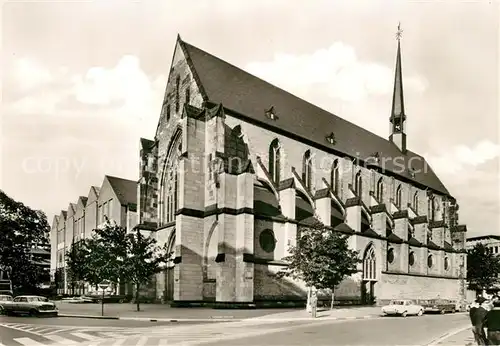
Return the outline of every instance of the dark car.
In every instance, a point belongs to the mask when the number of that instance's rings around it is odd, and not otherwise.
[[[453,313],[457,311],[457,304],[455,301],[444,299],[430,299],[432,300],[427,300],[422,302],[422,306],[424,307],[425,312],[431,312],[444,314],[448,312]]]

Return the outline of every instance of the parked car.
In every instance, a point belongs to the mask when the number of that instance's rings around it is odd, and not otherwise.
[[[58,310],[55,304],[44,297],[38,296],[30,296],[26,295],[24,296],[19,296],[15,297],[12,301],[6,301],[2,304],[5,314],[9,315],[22,314],[26,314],[37,317],[50,315],[57,316],[58,314]]]
[[[399,315],[405,317],[409,315],[414,315],[419,316],[423,315],[424,311],[423,306],[417,304],[411,300],[394,300],[390,302],[390,304],[382,307],[382,313],[384,316],[391,315]]]
[[[103,299],[105,304],[106,303],[122,303],[129,302],[131,298],[125,295],[104,295],[104,298],[102,295],[94,294],[96,295],[90,294],[86,296],[86,298],[91,299],[98,303],[101,303]]]
[[[3,304],[6,302],[12,302],[13,298],[11,295],[7,295],[3,294],[1,295],[0,296],[0,315],[4,314],[5,312],[4,307],[3,309]]]
[[[77,304],[96,303],[98,302],[98,300],[94,298],[85,296],[74,296],[76,297],[63,298],[62,301],[68,303]]]
[[[443,299],[430,299],[432,300],[427,300],[422,303],[422,305],[424,308],[424,312],[431,312],[444,314],[448,312],[453,313],[457,311],[457,305],[456,301],[454,301]]]

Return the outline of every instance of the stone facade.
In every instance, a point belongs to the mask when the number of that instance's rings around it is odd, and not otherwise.
[[[175,50],[155,140],[141,140],[139,185],[137,189],[139,225],[156,224],[154,235],[160,244],[169,244],[174,260],[172,266],[157,277],[156,296],[182,304],[216,302],[220,304],[249,304],[273,301],[304,301],[306,289],[303,283],[276,277],[276,273],[287,265],[282,259],[296,242],[297,230],[318,221],[333,231],[348,234],[350,246],[358,251],[363,261],[359,266],[359,272],[346,280],[336,290],[337,299],[384,302],[394,298],[423,299],[436,298],[463,299],[465,227],[457,227],[457,202],[446,190],[428,186],[413,179],[380,169],[381,164],[368,165],[357,158],[313,143],[293,133],[288,133],[257,122],[236,110],[225,107],[218,99],[210,100],[190,55],[190,51],[202,57],[206,54],[178,39]],[[276,119],[272,109],[262,105],[262,112],[271,120]],[[405,141],[399,144],[402,155],[406,155]],[[202,68],[211,69],[208,61]]]

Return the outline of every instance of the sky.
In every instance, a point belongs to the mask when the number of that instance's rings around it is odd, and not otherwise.
[[[100,186],[105,174],[137,180],[139,165],[139,137],[153,138],[161,109],[163,94],[177,34],[184,40],[323,108],[384,137],[388,137],[396,50],[395,32],[399,21],[403,30],[401,45],[409,149],[425,156],[460,206],[460,222],[468,225],[469,235],[500,234],[499,157],[499,1],[455,2],[353,0],[349,1],[221,0],[158,1],[154,0],[95,0],[91,1],[4,1],[1,11],[2,49],[1,89],[2,95],[0,188],[12,197],[47,213],[49,221],[81,196],[87,196],[91,185]]]

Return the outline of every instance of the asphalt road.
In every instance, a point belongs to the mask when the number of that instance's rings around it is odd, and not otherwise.
[[[157,330],[168,329],[170,330],[182,326],[188,326],[193,327],[202,323],[200,322],[184,322],[180,323],[170,322],[153,322],[122,320],[105,320],[82,318],[46,317],[48,318],[22,317],[12,317],[0,316],[0,346],[12,346],[27,345],[32,346],[42,344],[47,344],[59,343],[64,345],[79,342],[83,342],[105,338],[119,338],[146,333],[151,328]],[[216,320],[212,323],[217,323]]]
[[[274,331],[272,326],[260,326],[258,331],[248,336],[244,336],[209,342],[195,342],[188,345],[222,346],[279,345],[299,346],[310,345],[318,346],[325,345],[426,345],[447,333],[470,323],[467,315],[460,314],[452,315],[425,315],[421,317],[410,317],[406,318],[396,317],[384,317],[371,319],[350,321],[339,321],[312,323],[304,323],[300,325],[292,325],[288,327],[281,327]]]

